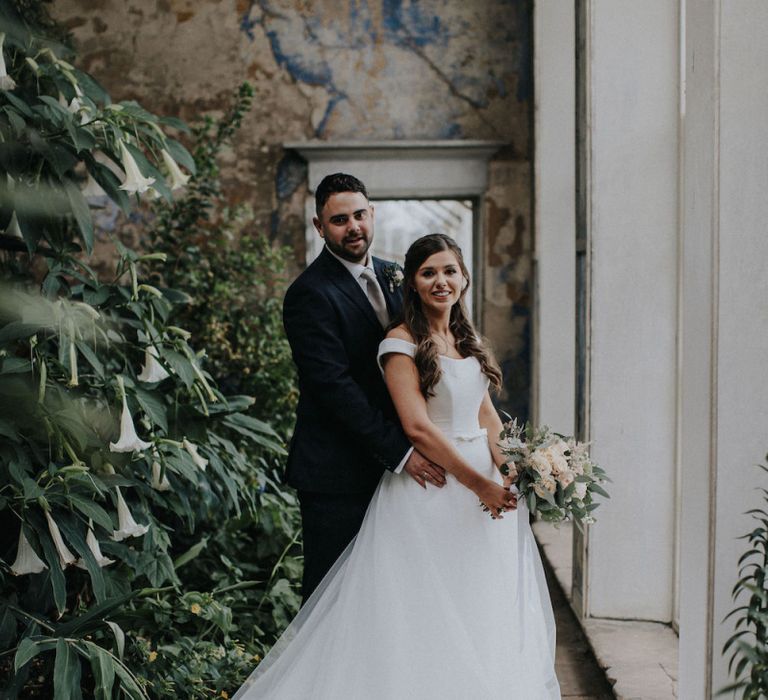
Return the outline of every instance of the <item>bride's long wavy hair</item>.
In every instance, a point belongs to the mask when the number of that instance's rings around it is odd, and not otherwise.
[[[425,398],[435,395],[433,389],[440,379],[442,373],[438,360],[438,347],[432,339],[428,321],[422,307],[421,300],[415,288],[415,275],[422,265],[431,255],[445,251],[453,252],[466,282],[457,303],[451,308],[449,327],[456,341],[456,348],[463,358],[475,356],[494,390],[500,390],[502,383],[501,370],[490,352],[481,341],[470,320],[464,302],[464,298],[470,285],[470,276],[463,259],[461,250],[454,240],[445,234],[433,233],[420,238],[411,245],[406,254],[404,265],[404,288],[403,321],[417,346],[414,359],[418,371],[421,391]]]

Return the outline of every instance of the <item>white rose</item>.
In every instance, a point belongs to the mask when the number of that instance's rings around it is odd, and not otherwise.
[[[575,494],[578,499],[583,500],[586,495],[587,491],[587,482],[576,482],[575,489]]]
[[[568,470],[568,461],[555,445],[542,448],[541,452],[550,464],[551,472],[557,475]]]
[[[557,477],[563,488],[567,488],[573,482],[575,478],[575,474],[571,471],[566,469],[567,470],[561,471]]]
[[[542,451],[537,449],[531,455],[529,460],[531,465],[540,475],[545,476],[551,475],[552,467],[550,462],[546,455]]]

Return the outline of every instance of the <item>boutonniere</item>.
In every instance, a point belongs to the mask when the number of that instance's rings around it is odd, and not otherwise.
[[[394,293],[395,288],[399,287],[402,283],[404,279],[403,272],[397,264],[392,263],[386,266],[382,269],[382,273],[388,284],[389,292]]]

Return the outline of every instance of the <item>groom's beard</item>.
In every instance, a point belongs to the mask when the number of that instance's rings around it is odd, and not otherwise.
[[[373,233],[362,233],[346,236],[339,244],[329,238],[331,237],[325,237],[325,243],[330,250],[340,257],[351,262],[358,263],[364,263],[367,257],[368,251],[372,243]]]

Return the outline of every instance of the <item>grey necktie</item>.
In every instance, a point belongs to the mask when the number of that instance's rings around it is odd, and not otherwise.
[[[360,277],[366,281],[366,292],[369,300],[382,327],[386,327],[389,322],[389,316],[382,290],[379,285],[374,272],[369,268],[365,268],[361,274]]]

